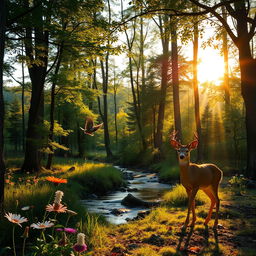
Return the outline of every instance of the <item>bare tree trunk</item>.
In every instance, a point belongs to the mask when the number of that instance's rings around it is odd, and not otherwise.
[[[116,147],[118,144],[118,134],[117,119],[117,90],[116,79],[115,68],[114,70],[114,96],[113,94],[114,100],[114,115],[115,129],[115,133]]]
[[[172,39],[171,44],[171,52],[172,70],[172,74],[173,94],[174,113],[175,129],[177,132],[178,130],[178,139],[181,140],[182,138],[182,134],[181,119],[180,110],[179,91],[179,78],[178,59],[178,54],[176,25],[174,23],[171,27],[171,35]]]
[[[23,152],[25,149],[25,132],[26,134],[25,125],[25,108],[24,110],[25,106],[25,82],[24,65],[24,61],[23,57],[24,51],[24,44],[22,41],[22,93],[21,97],[22,107],[22,146]]]
[[[50,115],[50,123],[49,138],[48,136],[49,143],[53,141],[54,133],[54,120],[55,102],[55,91],[57,80],[56,76],[58,75],[60,67],[63,51],[63,42],[62,42],[59,49],[58,54],[58,60],[56,64],[55,72],[54,73],[55,77],[53,82],[52,85],[51,92],[51,96]],[[48,154],[48,158],[46,166],[46,169],[51,169],[52,162],[54,153],[53,150],[53,148],[50,144],[49,147],[52,152],[53,153]]]
[[[5,40],[6,18],[6,2],[7,1],[4,0],[0,1],[0,216],[1,218],[4,212],[3,210],[4,208],[4,177],[5,173],[4,152],[4,137],[3,133],[4,123],[4,108],[3,87],[3,72],[4,54]]]
[[[157,24],[160,31],[160,34],[162,46],[162,54],[161,75],[161,79],[160,98],[158,110],[158,115],[155,139],[155,143],[154,147],[160,150],[162,145],[163,128],[164,124],[165,107],[166,101],[166,92],[168,83],[168,79],[169,49],[169,44],[170,36],[169,27],[170,25],[168,16],[164,16],[163,19],[159,15],[159,24],[155,21],[156,25]]]
[[[43,8],[41,3],[33,12],[32,15],[31,24],[33,24],[32,21],[37,20],[37,24],[34,28],[30,27],[26,27],[26,34],[25,47],[26,55],[29,60],[28,67],[30,77],[32,85],[32,91],[30,104],[29,115],[26,139],[26,146],[24,162],[22,168],[23,171],[36,172],[40,171],[40,154],[39,150],[41,146],[39,142],[43,139],[38,131],[38,128],[43,125],[43,115],[42,117],[44,106],[44,84],[46,76],[48,60],[48,43],[49,31],[44,31],[43,24]],[[36,64],[30,64],[35,62],[35,60],[38,60],[45,64],[39,66]],[[25,3],[26,8],[28,8],[29,4],[27,0]],[[34,42],[32,42],[32,35],[35,37]],[[34,4],[39,4],[36,0]]]
[[[226,111],[228,111],[230,104],[230,95],[229,78],[229,70],[228,53],[228,42],[227,33],[224,29],[223,33],[223,37],[222,35],[223,41],[223,48],[224,66],[224,85],[225,101]],[[227,14],[226,14],[224,6],[222,8],[223,16],[224,20],[228,21],[227,20]]]
[[[169,43],[169,39],[165,40],[164,39],[163,46],[162,62],[161,67],[161,81],[160,98],[158,112],[157,126],[157,130],[155,140],[155,147],[159,149],[161,149],[162,143],[163,129],[164,123],[164,119],[166,100],[166,93],[168,82],[168,71]]]
[[[194,25],[194,32],[193,51],[193,81],[194,95],[194,99],[195,117],[197,134],[199,142],[197,149],[197,162],[200,162],[202,159],[202,140],[201,142],[202,136],[201,122],[200,113],[199,94],[198,87],[198,71],[197,73],[198,59],[198,21],[196,21]]]

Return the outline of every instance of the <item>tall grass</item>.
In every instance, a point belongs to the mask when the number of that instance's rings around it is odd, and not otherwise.
[[[55,171],[46,170],[41,173],[37,184],[30,184],[25,180],[29,179],[32,180],[32,174],[10,174],[9,182],[6,186],[5,193],[5,212],[19,213],[30,220],[30,223],[43,220],[45,212],[45,208],[48,203],[53,203],[53,196],[57,189],[64,192],[63,202],[69,209],[79,213],[70,219],[69,223],[75,226],[77,223],[82,222],[81,230],[87,234],[87,240],[91,247],[96,246],[101,246],[104,242],[104,238],[102,234],[105,230],[99,217],[87,213],[85,208],[81,205],[80,200],[87,193],[104,193],[115,188],[123,184],[123,180],[121,172],[110,165],[98,163],[93,163],[72,159],[64,164],[61,159],[56,161],[59,163],[54,165]],[[5,218],[0,221],[0,243],[2,247],[11,245],[11,224]],[[45,177],[50,175],[68,179],[68,184],[61,184],[57,187],[53,184],[45,180]],[[16,227],[17,244],[21,244],[21,236],[24,228]],[[67,214],[58,214],[58,223],[65,223],[68,217]],[[22,211],[21,208],[25,206],[32,206],[29,211]],[[47,218],[55,219],[54,213],[48,213]],[[31,242],[33,242],[33,235],[36,231],[31,231]],[[66,171],[73,166],[76,168],[71,171]]]
[[[163,198],[164,198],[165,203],[169,204],[172,206],[180,207],[185,206],[187,206],[188,202],[188,197],[185,188],[180,184],[176,184],[172,189],[171,191],[166,193]],[[208,198],[203,192],[199,190],[196,196],[196,204],[198,205],[202,205],[208,202]]]
[[[80,166],[76,167],[75,171],[63,174],[63,177],[67,178],[75,183],[80,184],[83,188],[83,192],[82,190],[83,195],[87,193],[103,194],[111,190],[113,190],[119,187],[124,183],[123,179],[122,174],[119,170],[114,167],[113,166],[101,163],[87,163]]]

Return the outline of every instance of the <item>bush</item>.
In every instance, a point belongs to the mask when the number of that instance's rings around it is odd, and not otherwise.
[[[164,201],[169,204],[173,206],[179,207],[183,206],[187,206],[188,202],[188,199],[186,191],[184,187],[180,184],[176,184],[172,189],[171,191],[166,193],[164,196]],[[196,196],[196,205],[201,205],[205,204],[208,200],[208,198],[203,192],[199,190]]]
[[[88,193],[103,194],[107,192],[115,189],[123,185],[124,181],[123,180],[121,171],[110,165],[105,164],[101,163],[97,164],[87,163],[75,169],[75,171],[63,175],[63,176],[76,183],[80,184],[83,188],[82,192],[82,196]]]

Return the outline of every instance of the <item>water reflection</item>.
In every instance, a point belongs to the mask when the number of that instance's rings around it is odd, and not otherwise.
[[[115,167],[119,169],[123,172],[127,172],[131,174],[135,179],[128,181],[132,184],[128,185],[130,189],[138,189],[138,191],[133,192],[123,192],[117,191],[104,196],[102,196],[96,199],[82,200],[82,204],[85,205],[88,211],[96,213],[103,214],[110,223],[116,224],[120,224],[125,223],[127,218],[131,219],[137,216],[138,211],[145,210],[147,208],[129,208],[130,211],[121,215],[117,216],[110,213],[114,209],[125,208],[121,204],[121,200],[130,193],[132,193],[134,196],[143,200],[151,201],[160,200],[162,195],[168,190],[170,189],[170,185],[168,184],[159,183],[158,178],[154,173],[146,173],[135,171],[128,170],[124,168]]]

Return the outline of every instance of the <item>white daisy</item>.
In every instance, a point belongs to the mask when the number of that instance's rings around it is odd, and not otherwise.
[[[54,226],[54,223],[53,223],[49,221],[44,221],[46,222],[40,222],[31,224],[30,227],[34,228],[35,229],[43,229],[48,228]]]
[[[28,220],[28,219],[23,217],[22,218],[20,214],[18,214],[6,213],[4,217],[5,217],[11,222],[20,226],[21,226],[21,223],[29,221]]]

